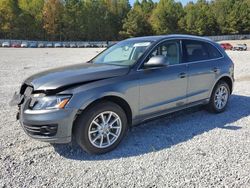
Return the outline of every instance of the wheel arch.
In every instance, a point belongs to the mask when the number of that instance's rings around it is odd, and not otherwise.
[[[95,105],[101,102],[106,101],[112,102],[120,106],[124,111],[127,117],[128,124],[129,128],[132,124],[132,112],[131,108],[129,104],[126,100],[119,96],[111,95],[106,95],[108,96],[103,96],[92,101],[88,104],[86,105],[84,109],[79,109],[76,115],[73,125],[72,131],[74,131],[75,123],[78,116],[83,113],[90,108]]]
[[[218,82],[223,81],[225,81],[228,85],[230,90],[230,94],[232,94],[233,88],[233,79],[228,75],[222,75],[222,76],[218,78],[212,88],[211,92],[210,93],[210,98],[211,96],[211,95],[215,87],[218,83]]]

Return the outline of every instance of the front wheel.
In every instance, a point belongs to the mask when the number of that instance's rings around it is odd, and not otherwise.
[[[226,107],[228,103],[228,100],[230,95],[230,91],[229,87],[227,83],[223,81],[219,81],[221,82],[218,82],[214,89],[210,98],[209,104],[208,105],[208,109],[210,112],[219,113],[225,111]]]
[[[120,142],[124,136],[127,130],[128,125],[127,124],[127,118],[125,113],[123,109],[118,105],[112,102],[101,102],[91,107],[85,111],[77,119],[75,125],[74,134],[76,141],[83,149],[89,153],[96,154],[100,154],[108,152],[114,149]]]

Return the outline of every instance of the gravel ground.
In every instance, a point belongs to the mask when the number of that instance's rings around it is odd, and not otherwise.
[[[16,109],[8,107],[8,102],[14,92],[26,77],[37,72],[59,66],[82,62],[90,58],[101,49],[0,49],[0,170],[0,186],[5,187],[113,187],[234,187],[250,187],[250,55],[250,51],[244,52],[228,52],[235,63],[235,75],[236,79],[235,88],[229,104],[228,109],[225,113],[215,115],[198,108],[181,111],[142,125],[132,129],[115,151],[99,156],[88,155],[75,145],[53,145],[33,140],[26,135],[15,118]]]

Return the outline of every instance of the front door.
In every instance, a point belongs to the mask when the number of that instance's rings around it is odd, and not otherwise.
[[[187,84],[187,67],[185,64],[181,64],[180,51],[180,44],[179,40],[169,40],[160,44],[154,49],[152,51],[146,60],[147,61],[153,56],[162,55],[166,56],[166,62],[169,66],[157,68],[150,68],[144,69],[143,67],[139,70],[140,96],[139,105],[140,115],[145,116],[149,115],[177,107],[182,106],[186,104]]]

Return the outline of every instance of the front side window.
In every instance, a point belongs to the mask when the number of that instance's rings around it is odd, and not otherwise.
[[[104,51],[104,52],[100,54],[92,60],[93,63],[98,64],[111,64],[115,65],[128,66],[132,65],[143,55],[146,50],[151,44],[151,42],[147,41],[122,41]]]
[[[183,40],[182,42],[183,46],[183,50],[184,62],[200,61],[205,60],[213,59],[221,57],[221,53],[215,47],[210,44],[206,42],[190,40]]]
[[[180,48],[179,41],[167,41],[157,46],[150,54],[147,59],[148,61],[151,57],[161,55],[165,56],[167,61],[165,62],[169,64],[169,65],[173,65],[181,63],[180,62]]]

